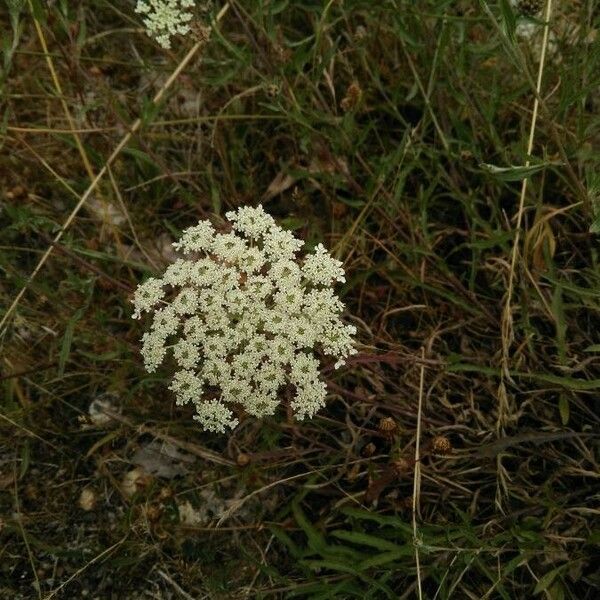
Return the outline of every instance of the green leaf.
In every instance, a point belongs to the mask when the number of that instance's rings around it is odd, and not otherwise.
[[[402,558],[408,557],[414,555],[414,546],[408,545],[404,548],[398,551],[382,553],[378,555],[364,560],[359,563],[356,568],[360,571],[366,570],[375,567],[379,567],[390,563]]]
[[[80,320],[84,312],[84,306],[78,309],[67,323],[63,337],[61,349],[59,356],[58,375],[60,378],[64,374],[65,366],[69,355],[76,323]]]
[[[288,534],[283,531],[280,527],[273,526],[269,528],[274,537],[284,546],[287,548],[292,556],[293,557],[298,560],[302,558],[304,553],[293,541]]]
[[[501,20],[502,28],[507,38],[513,43],[515,43],[515,39],[516,23],[517,23],[516,16],[508,0],[500,0]]]
[[[353,208],[359,209],[365,207],[366,201],[355,198],[346,198],[342,196],[337,196],[336,200]]]
[[[150,166],[155,170],[158,171],[160,170],[152,158],[145,152],[136,148],[128,147],[123,149],[122,153],[132,156],[136,161],[141,168],[144,164]]]
[[[570,390],[585,391],[600,389],[600,379],[579,379],[543,373],[529,373],[517,371],[510,371],[511,377],[517,378],[528,379],[544,383],[562,386]],[[475,372],[486,375],[500,377],[501,374],[500,369],[491,367],[464,363],[458,363],[456,364],[448,364],[446,368],[451,372]]]
[[[480,163],[481,168],[485,171],[502,181],[520,181],[530,177],[534,174],[543,170],[549,166],[562,166],[563,163],[555,162],[545,162],[532,165],[512,165],[509,167],[500,167],[486,163]]]
[[[333,560],[303,560],[301,562],[312,570],[328,569],[330,570],[342,572],[354,575],[356,574],[356,567],[355,565]]]
[[[297,499],[292,502],[292,512],[297,523],[305,533],[308,539],[308,544],[311,549],[312,550],[323,556],[327,551],[327,545],[324,537],[307,518],[301,508]]]
[[[21,446],[20,459],[21,457],[19,472],[19,481],[25,475],[29,467],[31,460],[31,450],[29,440],[25,440],[24,444]]]
[[[570,407],[568,397],[564,394],[560,394],[558,406],[562,424],[565,426],[568,424],[570,416]]]
[[[157,104],[150,99],[145,96],[142,99],[141,115],[140,116],[143,125],[146,126],[152,122],[156,117],[161,109],[162,105],[161,103]]]
[[[4,0],[8,8],[9,12],[13,18],[19,15],[19,14],[23,9],[25,5],[25,0]]]
[[[46,23],[46,11],[40,0],[31,0],[32,11],[35,19],[36,20],[44,24]]]
[[[389,551],[396,552],[402,550],[402,547],[390,541],[371,535],[359,532],[340,530],[336,530],[331,533],[332,536],[361,546],[369,546],[384,551]]]
[[[561,566],[550,571],[541,577],[534,589],[534,595],[539,594],[547,590],[552,584],[556,578],[564,568],[564,565]]]
[[[347,507],[342,509],[342,513],[348,516],[356,518],[360,520],[374,521],[381,525],[389,526],[402,531],[404,533],[412,538],[412,527],[407,523],[398,517],[394,517],[385,515],[381,515],[375,512],[355,508]]]

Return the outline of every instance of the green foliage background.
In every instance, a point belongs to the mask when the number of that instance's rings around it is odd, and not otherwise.
[[[152,101],[222,5],[199,4],[196,32],[165,52],[146,37],[130,3],[96,0],[44,3],[37,0],[1,8],[2,58],[0,109],[0,305],[6,310],[92,180],[139,116],[142,122],[32,283],[2,331],[0,421],[0,598],[387,598],[539,598],[584,600],[598,597],[598,429],[600,272],[598,267],[600,88],[599,6],[595,0],[554,2],[533,155],[526,155],[542,36],[541,16],[526,21],[507,1],[405,0],[235,0],[159,104]],[[170,261],[169,243],[187,226],[209,216],[217,225],[228,208],[259,203],[311,245],[323,241],[345,264],[349,278],[341,293],[359,330],[360,354],[345,370],[325,372],[331,394],[327,410],[311,421],[296,424],[283,412],[263,424],[248,419],[229,437],[203,435],[187,410],[175,406],[161,374],[145,374],[137,347],[144,325],[130,320],[133,287]],[[142,477],[133,495],[124,492],[123,477],[134,468],[133,456],[151,439],[167,440],[197,458],[183,477]],[[503,374],[501,322],[509,277],[521,183],[528,176],[512,299],[513,339]],[[181,515],[184,501],[204,511],[208,490],[230,510],[192,525]],[[421,425],[420,495],[415,538],[412,517],[414,461],[418,421]],[[89,403],[104,394],[119,413],[103,426],[89,420]],[[431,451],[435,436],[446,436],[454,448],[447,456]],[[390,439],[377,428],[383,417],[392,417],[399,428]],[[96,498],[92,510],[80,506],[84,488]]]

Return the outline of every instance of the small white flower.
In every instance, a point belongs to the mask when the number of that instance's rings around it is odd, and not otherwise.
[[[248,347],[255,353],[261,357],[263,357],[268,348],[269,342],[265,335],[256,333],[249,341]]]
[[[239,259],[239,267],[241,271],[247,274],[253,273],[259,271],[264,266],[266,259],[265,253],[255,247],[251,247],[246,249]]]
[[[301,270],[297,263],[292,260],[286,259],[281,259],[273,262],[269,274],[272,283],[280,289],[293,288],[300,288],[302,276]]]
[[[325,405],[326,389],[325,383],[321,381],[315,380],[304,386],[298,386],[296,397],[291,401],[291,406],[300,421],[307,417],[312,418],[316,412]]]
[[[250,297],[264,304],[265,299],[274,292],[275,288],[271,278],[259,274],[259,275],[248,276],[246,282],[245,287]]]
[[[204,352],[208,358],[215,359],[224,359],[227,354],[228,349],[226,341],[223,335],[217,333],[206,335],[204,340],[203,347]]]
[[[302,289],[298,287],[292,287],[290,286],[277,292],[274,296],[274,301],[275,307],[285,313],[293,315],[299,313],[301,309],[304,297],[304,294]]]
[[[244,405],[247,400],[252,394],[252,389],[248,380],[244,379],[231,377],[228,380],[221,383],[222,389],[222,399],[227,402],[236,403]]]
[[[173,245],[185,254],[198,254],[193,260],[178,260],[167,268],[162,279],[151,279],[139,286],[134,297],[135,317],[146,311],[153,313],[151,330],[142,337],[142,353],[147,371],[155,371],[170,351],[178,367],[170,386],[179,405],[190,401],[196,408],[196,418],[206,430],[221,432],[238,424],[226,404],[236,404],[255,417],[273,415],[282,398],[283,386],[292,385],[296,391],[291,406],[298,418],[312,417],[325,404],[326,386],[320,379],[320,362],[314,351],[331,356],[336,360],[336,368],[355,352],[353,338],[356,328],[341,321],[344,306],[331,287],[336,281],[345,281],[341,265],[320,245],[299,264],[295,258],[304,243],[282,228],[260,207],[243,207],[226,214],[234,229],[229,233],[216,233],[210,223],[202,222],[185,230],[180,240]]]
[[[229,233],[216,235],[211,249],[218,257],[229,263],[236,263],[241,259],[242,259],[247,249],[246,241],[237,236],[233,231]]]
[[[172,286],[183,286],[191,279],[192,273],[193,263],[179,258],[176,262],[171,264],[167,269],[163,278],[163,282]]]
[[[171,306],[177,314],[184,315],[193,315],[197,311],[199,299],[198,293],[194,289],[188,288],[184,288],[175,299],[172,303]]]
[[[203,382],[193,371],[187,370],[180,370],[175,373],[170,388],[176,395],[176,402],[180,405],[189,402],[200,402],[203,392]]]
[[[268,389],[261,385],[252,395],[245,404],[245,410],[251,415],[260,418],[274,414],[275,411],[279,403],[277,396],[276,390],[272,389]]]
[[[180,240],[172,244],[175,249],[181,251],[185,254],[192,252],[210,251],[214,238],[215,232],[213,226],[207,221],[200,221],[197,225],[184,230],[183,234]]]
[[[238,420],[234,418],[232,412],[219,401],[214,400],[204,401],[196,404],[196,410],[197,414],[194,417],[195,420],[199,421],[206,430],[218,433],[224,433],[225,428],[233,428],[238,425]]]
[[[260,203],[256,208],[248,206],[244,207],[240,207],[237,211],[230,211],[226,213],[226,218],[233,223],[233,228],[237,231],[250,238],[257,239],[261,238],[267,231],[276,226],[274,219],[267,213],[263,209]]]
[[[206,332],[206,328],[204,322],[199,316],[195,315],[190,318],[184,323],[183,330],[186,337],[189,341],[195,344],[199,344],[204,338]]]
[[[297,353],[291,365],[291,381],[297,386],[303,387],[310,384],[318,379],[319,371],[319,361],[313,356],[303,353]]]
[[[294,358],[294,348],[290,341],[284,337],[280,336],[274,338],[270,344],[267,354],[268,358],[275,364],[278,364],[283,366],[291,363]]]
[[[155,331],[153,332],[146,332],[142,338],[142,353],[144,360],[146,370],[151,373],[155,371],[158,366],[162,363],[166,354],[165,339]]]
[[[291,318],[288,328],[289,336],[297,348],[312,348],[318,340],[317,330],[307,317],[303,316]]]
[[[192,10],[195,4],[195,0],[138,0],[135,11],[140,14],[145,15],[143,22],[149,35],[155,38],[162,47],[167,49],[171,47],[171,37],[178,34],[183,35],[187,34],[190,30],[189,24],[193,17]]]
[[[204,363],[202,369],[202,376],[208,384],[215,387],[220,386],[222,381],[230,380],[232,376],[231,372],[231,368],[228,363],[217,357],[214,358],[208,357]]]
[[[304,242],[295,237],[290,231],[284,230],[274,225],[264,236],[264,248],[265,252],[269,258],[279,260],[294,260],[296,253],[303,247]]]
[[[180,325],[179,318],[175,310],[170,305],[156,311],[154,321],[152,327],[154,331],[160,332],[161,335],[166,338],[167,336],[172,335],[176,332]]]
[[[323,350],[326,354],[339,357],[335,365],[335,370],[346,363],[344,358],[351,354],[355,354],[356,350],[353,346],[352,336],[357,332],[354,326],[336,323],[331,325],[329,329],[324,332],[322,339]]]
[[[252,351],[245,350],[233,357],[232,365],[234,376],[248,381],[256,371],[257,368],[260,363],[260,357]]]
[[[253,378],[257,386],[264,392],[276,392],[283,384],[286,378],[285,373],[282,369],[280,364],[268,360],[261,363],[261,365],[253,375]]]
[[[285,339],[288,328],[288,320],[289,316],[288,313],[280,309],[276,308],[271,310],[266,308],[263,312],[264,322],[264,331],[268,334]]]
[[[182,339],[175,344],[173,348],[173,355],[179,366],[184,369],[191,369],[195,368],[200,358],[200,354],[197,346],[186,339]]]
[[[136,310],[133,316],[134,320],[140,318],[141,312],[151,310],[164,296],[163,282],[153,278],[149,279],[138,287],[135,293],[134,302],[136,306]]]
[[[215,261],[208,258],[203,258],[196,261],[190,270],[190,277],[197,287],[206,286],[210,287],[220,280],[220,276],[218,266]]]
[[[302,267],[302,272],[305,278],[311,283],[315,284],[330,285],[332,281],[345,282],[344,273],[341,262],[331,257],[329,253],[322,244],[318,244],[315,249],[314,253],[307,256]]]

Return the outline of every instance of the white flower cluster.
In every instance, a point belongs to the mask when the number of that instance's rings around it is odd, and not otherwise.
[[[147,370],[153,372],[171,351],[177,367],[170,389],[175,392],[178,404],[192,402],[196,408],[196,419],[208,430],[221,432],[238,424],[227,404],[239,404],[248,414],[258,417],[274,414],[282,387],[291,384],[296,391],[291,406],[298,418],[312,417],[325,403],[326,385],[319,378],[319,361],[314,354],[315,348],[337,359],[335,369],[343,364],[346,357],[356,352],[352,338],[357,328],[343,323],[340,316],[344,306],[332,289],[333,283],[345,281],[341,262],[332,258],[321,244],[301,261],[296,256],[304,243],[276,224],[260,205],[256,208],[242,207],[225,215],[232,225],[230,233],[217,233],[207,220],[185,230],[175,248],[191,258],[179,259],[168,267],[161,279],[151,278],[137,288],[134,300],[136,319],[145,311],[154,312],[151,330],[144,334],[142,352]]]
[[[146,16],[143,21],[149,35],[155,38],[162,47],[168,49],[171,45],[171,37],[178,34],[183,35],[187,34],[190,30],[189,24],[193,17],[192,10],[195,4],[195,0],[138,0],[135,12]]]

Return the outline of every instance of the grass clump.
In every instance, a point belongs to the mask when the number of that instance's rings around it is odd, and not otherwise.
[[[507,2],[234,2],[197,6],[193,30],[165,51],[147,36],[132,6],[111,2],[41,3],[36,0],[0,12],[4,37],[1,88],[0,222],[1,318],[0,496],[2,548],[0,597],[233,598],[597,598],[598,488],[599,291],[597,194],[599,77],[598,12],[590,1],[554,2],[544,42],[544,14],[525,19]],[[341,370],[327,369],[328,404],[313,420],[297,423],[284,407],[263,422],[245,416],[230,436],[202,433],[192,419],[193,408],[173,405],[165,372],[147,373],[138,351],[143,327],[130,320],[135,287],[174,261],[171,243],[197,221],[261,202],[276,221],[312,247],[322,242],[345,267],[342,295],[358,330],[359,350]],[[529,144],[535,97],[539,103],[531,150]],[[535,92],[544,47],[540,93]]]

